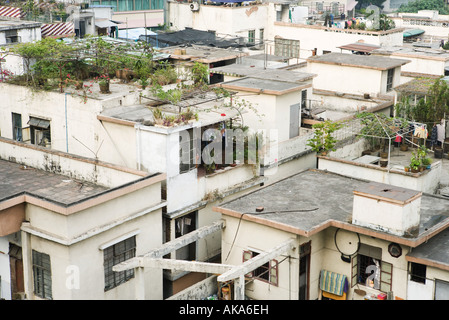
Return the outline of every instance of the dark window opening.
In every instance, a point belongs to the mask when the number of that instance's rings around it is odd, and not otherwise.
[[[410,273],[410,280],[416,282],[425,284],[426,282],[426,266],[421,264],[415,263],[411,263],[410,268],[411,266]]]

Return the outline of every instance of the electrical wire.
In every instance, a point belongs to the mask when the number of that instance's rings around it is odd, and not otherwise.
[[[300,212],[309,212],[318,210],[320,208],[314,208],[312,209],[308,209],[288,210],[271,211],[261,212],[252,212],[242,213],[239,219],[238,225],[235,233],[234,236],[232,243],[225,260],[223,261],[225,262],[227,261],[232,250],[234,246],[236,238],[237,237],[241,222],[245,214],[257,215],[275,213],[281,213]]]

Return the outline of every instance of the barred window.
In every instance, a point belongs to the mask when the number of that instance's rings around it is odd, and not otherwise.
[[[393,87],[393,81],[394,73],[394,69],[389,69],[387,72],[387,84],[386,91],[391,91]]]
[[[134,277],[134,269],[117,272],[113,271],[112,268],[113,266],[129,259],[135,257],[136,249],[136,244],[135,235],[114,245],[104,249],[104,263],[105,285],[105,291],[112,289]]]
[[[47,299],[52,299],[52,285],[51,272],[50,255],[42,253],[32,250],[32,257],[34,288],[34,294],[42,298]]]
[[[246,277],[258,279],[269,283],[273,285],[278,286],[278,260],[271,260],[247,274]],[[243,251],[243,262],[244,262],[258,255],[259,253],[251,251]]]

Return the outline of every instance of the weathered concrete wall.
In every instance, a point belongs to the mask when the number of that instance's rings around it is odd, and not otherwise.
[[[202,300],[207,297],[211,295],[216,294],[218,289],[217,282],[217,276],[213,275],[202,281],[168,298],[167,300]]]

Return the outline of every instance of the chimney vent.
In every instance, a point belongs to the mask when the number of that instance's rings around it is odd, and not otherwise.
[[[354,191],[352,223],[361,226],[389,233],[400,236],[415,236],[418,230],[420,219],[420,209],[422,192],[390,185],[372,182],[355,190]]]

